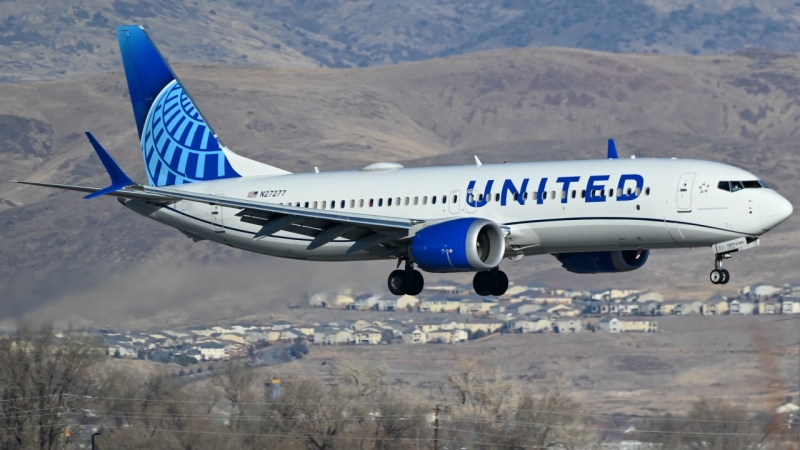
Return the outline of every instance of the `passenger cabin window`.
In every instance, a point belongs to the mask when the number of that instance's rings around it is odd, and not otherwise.
[[[645,194],[649,196],[650,194],[650,189],[648,186],[645,190]]]
[[[635,191],[635,195],[638,197],[641,193],[641,188],[639,188],[637,187]]]
[[[523,194],[523,200],[527,200],[528,198],[528,193],[526,192],[524,193]]]
[[[355,207],[355,200],[351,199],[350,202],[350,207],[351,209]]]
[[[518,193],[514,193],[513,195],[513,199],[514,201],[518,201]]]
[[[542,193],[542,198],[546,200],[547,198],[547,193],[546,191]]]
[[[313,202],[313,207],[314,209],[318,209],[318,202],[316,201]]]
[[[387,201],[387,206],[391,206],[392,204],[392,198],[388,198]]]
[[[567,191],[563,191],[562,189],[561,194],[561,199],[566,199],[567,197]]]
[[[346,202],[345,200],[341,200],[340,206],[343,210],[345,208]]]
[[[415,196],[413,199],[413,205],[418,205],[418,200],[419,198]]]
[[[383,205],[383,199],[381,198],[379,199],[378,200],[378,207],[382,207]]]
[[[457,203],[457,195],[453,195],[452,199],[452,203],[455,203],[453,204]]]
[[[405,199],[404,203],[406,206],[409,205],[409,197],[405,197],[404,201]]]
[[[500,200],[500,193],[496,193],[498,194],[495,194],[495,201],[499,202]]]
[[[551,191],[551,198],[554,199],[556,198],[556,191]]]
[[[574,200],[576,197],[577,192],[576,190],[572,190],[571,196]]]
[[[614,190],[613,189],[609,189],[609,197],[613,197],[614,193]]]
[[[582,190],[581,193],[581,198],[586,198],[586,190]]]
[[[534,191],[532,194],[532,199],[538,199],[538,191]]]
[[[363,208],[364,204],[364,199],[360,199],[359,202],[359,208]]]
[[[321,209],[326,209],[326,201],[322,201],[321,204]]]
[[[437,197],[436,196],[432,196],[431,199],[431,204],[436,204]]]
[[[369,202],[369,207],[373,207],[374,205],[374,199],[370,199]]]
[[[335,209],[336,203],[335,199],[334,201],[331,201],[330,206],[331,209]]]
[[[428,200],[427,196],[423,196],[422,201],[422,205],[426,205],[427,204],[427,200]]]

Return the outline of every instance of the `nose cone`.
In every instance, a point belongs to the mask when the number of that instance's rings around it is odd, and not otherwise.
[[[761,221],[764,228],[768,230],[773,228],[787,219],[793,213],[793,207],[790,202],[775,191],[764,189],[759,198],[759,203],[758,207]]]

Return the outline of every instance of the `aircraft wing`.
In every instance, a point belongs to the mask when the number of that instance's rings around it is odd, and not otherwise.
[[[341,237],[355,241],[346,253],[351,253],[408,237],[411,229],[425,221],[421,220],[352,213],[341,211],[312,209],[285,205],[280,205],[245,199],[228,198],[223,196],[198,193],[170,188],[150,186],[141,186],[145,193],[158,195],[231,208],[242,209],[237,215],[244,222],[262,225],[261,229],[252,238],[256,240],[283,230],[314,238],[307,249],[312,250]]]

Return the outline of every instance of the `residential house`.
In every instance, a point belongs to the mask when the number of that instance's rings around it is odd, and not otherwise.
[[[663,302],[664,298],[663,294],[655,291],[646,291],[630,295],[631,300],[636,302],[643,303],[652,301],[659,302]]]
[[[753,314],[756,309],[756,304],[748,300],[742,299],[734,299],[729,302],[729,315],[746,315]]]
[[[352,330],[333,327],[319,327],[313,334],[314,337],[313,342],[319,345],[330,345],[345,344],[356,341]]]
[[[204,360],[217,360],[215,361],[226,359],[225,345],[218,342],[205,342],[198,345],[197,344],[197,348],[200,352]]]
[[[776,298],[763,298],[756,304],[756,310],[760,315],[764,315],[781,314],[781,305]]]
[[[294,327],[294,323],[284,320],[280,320],[276,321],[271,324],[271,329],[276,331],[280,331],[286,329]]]
[[[385,311],[406,311],[416,306],[419,301],[416,297],[408,295],[402,295],[404,296],[393,298],[382,298],[378,301],[377,306],[378,310]]]
[[[379,344],[382,340],[383,335],[383,331],[375,328],[366,328],[359,330],[355,331],[354,335],[355,339],[355,344],[362,344],[375,345]]]
[[[545,305],[568,305],[572,303],[572,298],[562,295],[557,295],[546,292],[540,291],[536,291],[525,296],[526,300],[534,304]]]
[[[309,336],[313,336],[315,328],[320,325],[318,324],[299,324],[301,325],[296,325],[294,328],[304,333],[305,335]]]
[[[658,330],[658,321],[638,320],[625,320],[624,323],[623,330],[626,332],[633,332],[656,333]]]
[[[497,305],[497,303],[483,298],[472,298],[463,300],[459,305],[458,312],[461,314],[469,314],[486,315],[492,306]]]
[[[627,316],[639,314],[638,313],[641,305],[636,302],[626,301],[622,300],[618,305],[618,309],[619,315]]]
[[[796,282],[792,282],[784,285],[783,290],[781,295],[785,298],[791,298],[795,299],[800,298],[800,283]]]
[[[373,324],[361,319],[357,320],[348,322],[349,324],[349,328],[355,331],[359,331],[369,327]]]
[[[269,341],[269,330],[254,329],[256,330],[249,330],[244,332],[244,337],[246,342],[250,344],[255,343],[261,342],[265,342]]]
[[[410,337],[409,342],[413,344],[423,344],[427,343],[427,334],[419,329],[415,328],[415,329],[408,330],[403,334]]]
[[[138,350],[132,346],[121,344],[116,344],[118,345],[113,345],[108,348],[108,354],[111,356],[123,358],[138,358]]]
[[[570,319],[563,319],[556,322],[553,326],[554,332],[559,333],[576,333],[582,331],[582,323],[580,319],[568,318]]]
[[[443,321],[428,317],[424,321],[420,323],[415,325],[415,328],[427,333],[428,332],[438,329],[440,329]]]
[[[599,325],[600,329],[607,332],[612,333],[621,333],[625,331],[625,322],[622,321],[614,317],[608,317],[600,320]]]
[[[377,305],[380,299],[380,296],[375,295],[368,293],[353,297],[353,302],[347,305],[345,309],[358,310],[366,310],[377,309]]]
[[[231,332],[227,333],[225,333],[221,335],[221,339],[242,344],[247,344],[247,342],[246,337],[242,334]]]
[[[468,322],[464,322],[464,329],[472,333],[474,333],[480,330],[488,334],[493,333],[497,331],[503,327],[505,323],[503,321],[492,319],[473,319]]]
[[[546,309],[547,314],[551,315],[556,314],[561,317],[576,317],[580,315],[580,311],[564,304],[560,304]]]
[[[452,336],[452,331],[446,330],[437,329],[427,333],[427,343],[450,343]]]
[[[679,301],[675,303],[675,306],[671,313],[674,315],[698,315],[700,314],[703,303],[699,301],[695,300],[688,300],[686,301]]]
[[[728,299],[726,296],[720,295],[715,295],[704,301],[701,307],[701,315],[723,315],[727,313],[729,308]]]
[[[746,286],[740,289],[740,293],[750,299],[755,300],[781,293],[783,289],[771,285],[765,284],[755,284]]]
[[[781,309],[782,314],[793,314],[800,313],[800,299],[796,298],[788,298],[784,297],[782,302]]]
[[[192,334],[203,336],[209,336],[215,332],[213,329],[207,326],[202,325],[200,326],[194,326],[185,328],[185,331]]]
[[[307,339],[308,336],[306,334],[295,328],[290,328],[286,329],[280,330],[280,334],[279,341],[294,341],[298,339]]]
[[[420,312],[427,313],[457,312],[461,303],[461,299],[454,297],[449,297],[441,294],[437,294],[420,302]]]
[[[233,332],[243,334],[248,331],[261,329],[257,326],[249,323],[238,322],[240,323],[235,323],[231,324],[228,328]]]
[[[451,330],[451,343],[458,343],[465,342],[469,339],[469,334],[466,330],[462,329]]]
[[[533,333],[551,331],[552,327],[550,320],[538,317],[530,317],[532,318],[519,319],[513,322],[513,328],[523,333]]]
[[[647,301],[640,304],[639,312],[640,314],[653,316],[660,315],[661,311],[661,302],[657,301]]]

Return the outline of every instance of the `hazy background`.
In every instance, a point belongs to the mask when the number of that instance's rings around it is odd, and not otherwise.
[[[82,133],[91,130],[134,179],[145,179],[113,26],[133,22],[143,24],[229,148],[246,156],[293,171],[356,169],[375,161],[399,161],[409,166],[432,164],[471,164],[475,153],[486,163],[604,157],[606,138],[615,137],[622,156],[704,158],[739,165],[755,172],[797,205],[800,200],[796,138],[800,125],[799,7],[791,1],[712,1],[695,4],[683,1],[423,2],[295,2],[200,1],[187,4],[90,0],[81,2],[0,2],[0,174],[0,178],[105,186],[107,177]],[[21,318],[54,320],[82,325],[134,327],[276,311],[319,290],[382,290],[393,262],[332,264],[276,260],[205,242],[193,243],[177,231],[138,216],[108,197],[86,202],[78,194],[0,183],[0,326],[9,326]],[[579,276],[565,272],[550,255],[502,264],[514,281],[570,286],[617,286],[660,290],[672,298],[703,298],[716,292],[731,294],[744,283],[796,281],[800,219],[795,217],[765,237],[760,248],[736,256],[728,265],[734,279],[726,286],[712,286],[707,280],[713,257],[709,249],[654,252],[644,269],[624,274]],[[446,278],[468,283],[471,277],[460,273]]]

